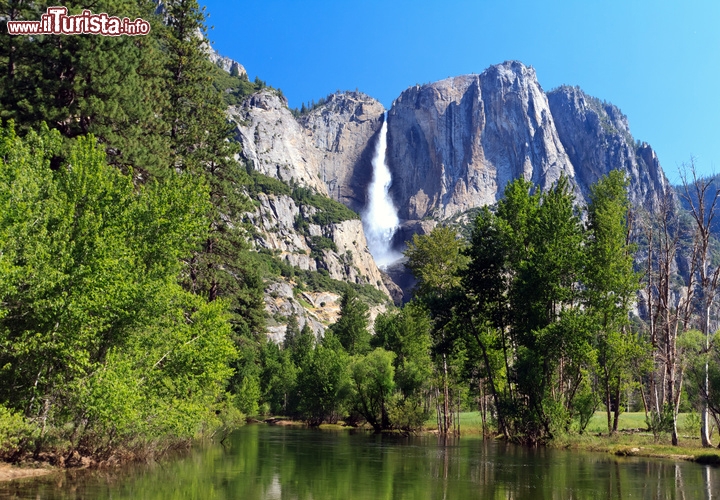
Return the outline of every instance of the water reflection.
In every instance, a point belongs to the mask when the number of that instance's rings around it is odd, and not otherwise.
[[[444,440],[433,437],[400,438],[396,437],[314,431],[252,425],[239,430],[224,448],[218,445],[204,447],[176,461],[118,472],[75,473],[36,480],[0,484],[0,498],[81,499],[261,499],[265,500],[408,499],[497,499],[510,500],[639,498],[652,500],[716,498],[720,487],[720,470],[690,463],[613,457],[609,455],[526,448],[469,438]]]

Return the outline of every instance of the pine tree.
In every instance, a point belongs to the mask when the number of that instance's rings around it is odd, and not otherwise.
[[[368,306],[360,298],[357,293],[351,287],[342,295],[340,319],[331,327],[332,332],[342,346],[350,355],[363,354],[369,351],[370,347],[370,334],[368,330]]]
[[[154,2],[141,0],[116,0],[94,2],[91,10],[133,19],[140,17],[153,23],[150,36],[127,36],[111,37],[87,35],[64,36],[44,35],[34,37],[3,36],[0,42],[0,64],[6,71],[0,71],[0,117],[14,119],[21,133],[36,127],[43,122],[60,131],[65,138],[72,138],[91,133],[104,145],[109,163],[142,171],[155,170],[168,160],[168,143],[162,132],[162,111],[165,105],[163,56],[155,33],[159,28],[158,19],[152,14]],[[52,2],[31,2],[10,1],[1,3],[2,13],[8,19],[38,20]],[[64,3],[71,15],[89,7],[86,1],[71,0]]]

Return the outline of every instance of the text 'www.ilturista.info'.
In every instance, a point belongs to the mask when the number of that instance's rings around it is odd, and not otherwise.
[[[41,17],[41,21],[7,21],[9,35],[39,35],[50,34],[69,35],[90,34],[108,36],[118,36],[127,35],[132,36],[149,34],[150,30],[150,23],[140,18],[133,20],[111,16],[105,13],[94,14],[89,10],[83,10],[82,14],[69,16],[67,7],[49,7]]]

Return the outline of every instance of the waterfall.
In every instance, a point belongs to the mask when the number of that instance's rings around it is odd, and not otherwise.
[[[392,249],[392,238],[399,225],[397,211],[389,194],[389,190],[392,180],[390,172],[386,162],[387,136],[387,117],[385,117],[378,139],[372,163],[373,171],[373,178],[368,187],[368,204],[362,216],[362,220],[369,249],[379,267],[384,267],[401,258],[402,254]]]

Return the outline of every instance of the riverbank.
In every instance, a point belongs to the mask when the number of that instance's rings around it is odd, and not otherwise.
[[[623,413],[620,417],[617,435],[608,435],[606,415],[604,412],[596,412],[583,434],[572,434],[560,436],[545,444],[550,448],[609,453],[618,456],[630,456],[692,461],[699,463],[720,465],[720,448],[702,448],[698,434],[692,426],[686,414],[679,415],[678,423],[680,431],[679,446],[672,446],[669,435],[663,435],[656,441],[652,433],[646,431],[645,416],[643,412]],[[482,422],[479,412],[461,412],[460,417],[460,430],[461,436],[483,435]],[[433,424],[429,423],[427,431],[434,432]],[[713,437],[715,442],[718,442],[717,432]]]
[[[48,468],[44,468],[26,467],[16,466],[0,462],[0,482],[31,477],[37,477],[50,474],[56,471],[56,469]]]
[[[716,448],[703,448],[699,443],[699,439],[693,439],[686,436],[679,439],[679,446],[671,446],[668,437],[662,437],[657,443],[651,433],[636,433],[620,432],[615,436],[601,435],[581,435],[561,436],[548,443],[548,446],[553,448],[586,451],[604,452],[619,456],[630,456],[691,461],[706,464],[720,465],[720,450]]]

